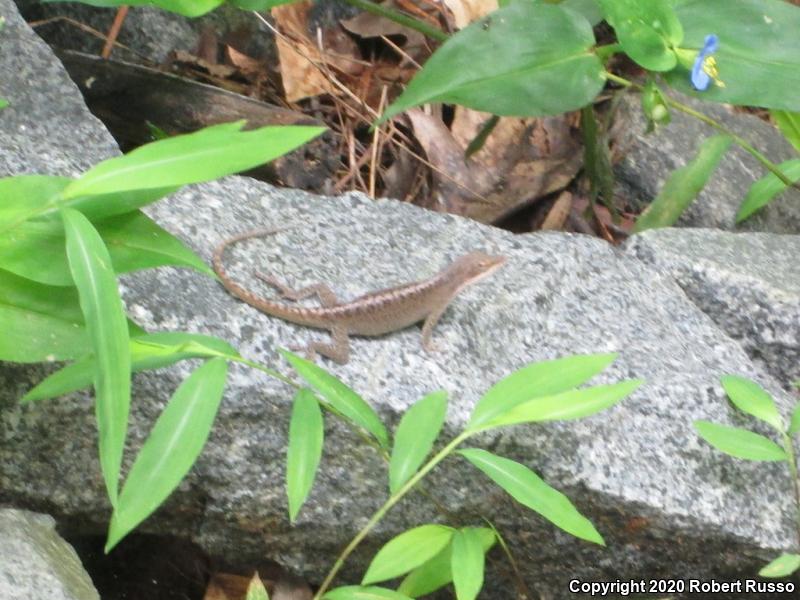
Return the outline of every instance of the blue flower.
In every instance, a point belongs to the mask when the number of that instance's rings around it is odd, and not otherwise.
[[[701,91],[706,90],[712,80],[718,87],[724,87],[724,83],[718,78],[718,71],[715,58],[713,55],[717,50],[719,45],[717,36],[713,34],[706,35],[703,47],[697,56],[692,67],[691,78],[692,84],[696,90]]]

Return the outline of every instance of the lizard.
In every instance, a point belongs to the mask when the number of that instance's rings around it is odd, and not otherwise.
[[[292,323],[331,331],[332,343],[313,342],[305,348],[308,358],[313,360],[318,353],[344,365],[349,360],[350,344],[349,336],[378,336],[404,329],[423,320],[422,345],[426,352],[436,350],[431,341],[433,329],[449,304],[463,289],[489,276],[507,262],[505,257],[475,251],[463,255],[429,278],[368,293],[349,301],[341,301],[327,285],[320,283],[297,290],[291,289],[273,278],[260,273],[255,275],[278,291],[282,298],[293,302],[317,295],[321,306],[309,307],[275,301],[259,296],[233,280],[224,267],[223,256],[226,249],[234,244],[247,239],[272,235],[287,228],[253,230],[225,239],[215,248],[212,258],[213,269],[229,293],[262,312]]]

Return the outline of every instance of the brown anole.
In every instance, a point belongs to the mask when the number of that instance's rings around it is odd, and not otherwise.
[[[230,245],[247,239],[274,234],[283,229],[251,231],[226,239],[215,249],[212,260],[214,269],[225,288],[233,295],[266,314],[300,325],[329,330],[334,343],[313,342],[305,349],[311,358],[319,353],[341,364],[349,360],[349,335],[378,336],[403,329],[424,320],[422,331],[422,346],[429,351],[433,350],[431,336],[435,325],[453,298],[466,287],[490,275],[504,264],[505,257],[476,252],[465,254],[430,278],[369,293],[349,301],[340,301],[329,287],[322,283],[294,290],[271,278],[256,272],[256,275],[278,291],[284,299],[295,301],[316,295],[320,301],[320,307],[307,307],[272,301],[259,296],[232,280],[223,265],[223,253]]]

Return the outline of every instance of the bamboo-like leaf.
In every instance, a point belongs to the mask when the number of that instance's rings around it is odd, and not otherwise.
[[[55,204],[61,192],[70,182],[71,178],[42,175],[19,175],[11,177],[0,178],[0,197],[2,201],[0,205],[0,235],[5,235],[6,228],[20,223],[33,216],[42,213],[47,207]]]
[[[800,568],[800,555],[791,553],[784,553],[763,567],[759,572],[759,576],[769,578],[784,578],[791,575]]]
[[[703,141],[697,154],[688,164],[672,172],[669,176],[662,189],[650,205],[639,217],[633,229],[634,232],[641,232],[647,229],[670,226],[674,224],[703,188],[731,144],[732,139],[726,135],[711,136]]]
[[[224,3],[224,0],[82,0],[82,3],[94,6],[103,7],[115,7],[124,5],[141,6],[152,5],[188,17],[197,17],[207,13]],[[62,2],[70,0],[47,0],[51,2]]]
[[[207,181],[249,169],[283,155],[322,133],[325,128],[302,126],[287,126],[265,127],[251,131],[241,131],[244,121],[209,127],[194,133],[172,137],[147,144],[123,156],[109,159],[95,166],[69,185],[63,192],[63,198],[68,199],[82,196],[177,186]]]
[[[700,436],[707,442],[719,450],[733,457],[755,461],[783,461],[788,459],[782,448],[769,439],[759,434],[739,428],[726,426],[707,421],[697,420],[694,425]]]
[[[384,449],[388,447],[388,435],[384,426],[377,414],[357,393],[337,378],[313,363],[285,350],[279,351],[306,382],[336,411],[356,425],[371,433]]]
[[[332,590],[328,592],[323,596],[323,600],[411,600],[409,597],[393,590],[374,586],[344,586]]]
[[[800,429],[800,401],[795,406],[793,410],[791,420],[790,427],[788,431],[789,435],[792,436],[796,434]]]
[[[445,548],[432,558],[409,573],[403,580],[397,591],[410,597],[415,598],[429,594],[452,582],[451,558],[452,554],[452,544],[448,544]],[[496,543],[497,539],[494,532],[488,528],[475,528],[480,539],[484,555]]]
[[[768,204],[781,193],[786,190],[787,185],[771,172],[753,183],[741,204],[736,216],[736,223],[743,221]],[[778,167],[786,177],[793,181],[800,181],[800,159],[795,159],[780,163]]]
[[[432,449],[433,445],[439,434],[443,425],[447,407],[447,394],[443,391],[430,393],[418,401],[404,414],[397,428],[389,469],[390,493],[394,494],[416,472]]]
[[[589,520],[579,513],[567,496],[551,487],[529,468],[512,460],[497,456],[485,450],[472,448],[457,451],[501,487],[518,502],[535,511],[558,527],[576,537],[605,546],[603,539]]]
[[[462,528],[453,534],[452,543],[451,567],[456,595],[458,600],[475,600],[483,585],[484,573],[484,553],[481,536],[476,528]]]
[[[426,562],[444,548],[450,541],[454,532],[452,528],[440,525],[428,524],[411,529],[400,534],[384,545],[374,557],[362,581],[362,586],[390,579],[406,573]]]
[[[295,396],[290,424],[286,466],[287,490],[290,520],[294,522],[301,507],[312,488],[322,453],[324,437],[324,426],[322,414],[316,398],[308,388],[301,388]]]
[[[494,419],[482,427],[484,429],[530,422],[577,419],[589,416],[612,406],[629,395],[642,384],[644,380],[628,380],[619,383],[569,391],[532,400],[516,406],[500,416]]]
[[[132,466],[113,512],[106,545],[106,553],[134,528],[150,515],[171,493],[189,471],[199,455],[209,435],[223,395],[227,372],[227,361],[223,358],[214,358],[196,369],[178,388],[157,420],[149,436],[143,445]]]
[[[799,154],[800,152],[800,112],[792,112],[780,110],[771,110],[770,113],[780,130],[786,138],[792,145]]]
[[[467,428],[468,431],[478,431],[489,422],[518,405],[536,398],[557,394],[582,384],[602,371],[615,360],[617,354],[594,354],[590,355],[579,355],[531,364],[518,370],[499,381],[486,392],[476,405]]]
[[[79,294],[80,304],[97,364],[94,375],[95,405],[99,437],[100,461],[107,490],[112,506],[116,506],[121,462],[127,430],[130,396],[131,363],[127,322],[110,258],[100,236],[86,217],[72,209],[65,209],[62,214],[66,236],[66,251],[70,269]]]
[[[765,422],[782,434],[784,430],[783,420],[771,396],[755,382],[739,376],[727,375],[720,378],[723,388],[733,404],[741,410]]]

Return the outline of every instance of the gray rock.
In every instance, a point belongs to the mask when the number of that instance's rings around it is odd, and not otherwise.
[[[693,118],[673,109],[671,124],[645,135],[646,123],[640,107],[640,95],[627,93],[621,102],[617,119],[624,123],[626,139],[619,143],[626,155],[616,168],[618,191],[635,207],[643,208],[655,198],[671,172],[683,166],[696,155],[702,140],[719,132]],[[747,152],[732,144],[703,190],[678,221],[679,226],[779,233],[800,233],[800,190],[792,189],[773,201],[770,205],[739,225],[735,225],[735,216],[744,197],[753,182],[767,174],[764,168]],[[696,111],[705,113],[745,139],[776,164],[795,157],[796,153],[776,128],[753,115],[735,111],[729,106],[700,101],[674,92],[669,93]]]
[[[629,252],[675,279],[691,300],[729,335],[740,342],[754,361],[786,385],[800,377],[800,267],[796,258],[800,255],[800,236],[755,233],[739,234],[709,230],[662,229],[648,231],[632,237],[626,245]]]
[[[0,510],[0,596],[5,600],[99,600],[99,596],[73,548],[56,533],[54,519],[48,515],[6,508]]]

